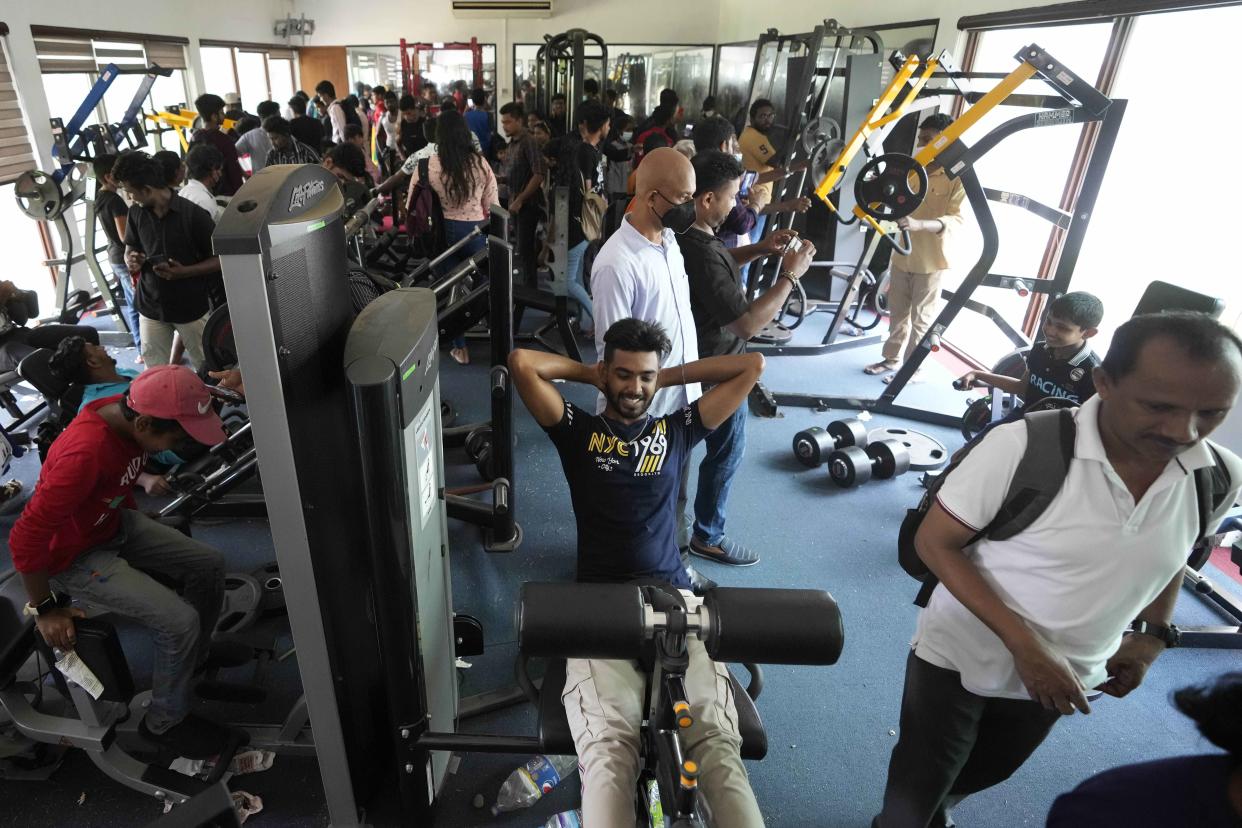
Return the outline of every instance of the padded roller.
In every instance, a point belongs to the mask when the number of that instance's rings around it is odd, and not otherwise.
[[[528,657],[634,659],[641,655],[644,642],[644,605],[639,587],[625,584],[555,583],[529,582],[522,585],[518,608],[517,624],[520,651]]]
[[[705,644],[708,653],[715,661],[777,664],[832,665],[838,660],[844,645],[843,621],[837,604],[829,593],[819,590],[728,588],[717,588],[706,593],[704,603],[712,615],[712,632]]]

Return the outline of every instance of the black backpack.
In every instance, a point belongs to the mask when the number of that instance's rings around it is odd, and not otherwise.
[[[994,518],[968,541],[967,546],[985,537],[992,540],[1003,540],[1014,537],[1034,523],[1056,497],[1068,473],[1076,437],[1074,408],[1032,412],[1024,416],[1028,432],[1027,445],[1001,507]],[[939,581],[918,556],[914,541],[918,529],[949,475],[981,440],[967,445],[960,454],[928,487],[917,507],[908,510],[899,530],[898,555],[900,565],[909,575],[923,583],[913,603],[924,608]],[[1197,570],[1212,551],[1203,541],[1216,527],[1208,525],[1212,516],[1219,511],[1232,490],[1232,482],[1227,467],[1210,441],[1208,447],[1216,464],[1194,471],[1199,513],[1198,540],[1188,563]],[[1048,450],[1054,444],[1058,451]]]

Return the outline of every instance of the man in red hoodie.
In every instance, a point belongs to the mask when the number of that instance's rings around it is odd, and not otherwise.
[[[218,754],[228,735],[225,727],[190,713],[192,677],[205,661],[222,602],[224,567],[220,553],[137,511],[131,492],[149,454],[173,449],[189,440],[212,446],[226,437],[205,385],[187,367],[167,365],[151,368],[135,379],[125,394],[102,398],[84,407],[51,447],[32,497],[9,535],[13,564],[22,576],[30,602],[24,612],[34,617],[46,643],[65,652],[75,648],[75,619],[84,615],[81,609],[68,606],[62,592],[136,621],[152,630],[155,648],[151,705],[139,727],[142,736],[194,759]],[[153,573],[178,584],[181,594],[150,577]]]

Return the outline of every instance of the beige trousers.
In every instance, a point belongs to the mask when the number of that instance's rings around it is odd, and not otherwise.
[[[186,350],[196,371],[201,369],[204,365],[203,337],[207,315],[201,318],[187,323],[168,323],[140,316],[141,352],[146,368],[170,363],[174,331],[180,333]]]
[[[635,661],[568,659],[566,682],[562,697],[577,750],[582,787],[583,821],[585,828],[633,828],[636,785],[640,768],[640,728],[645,715],[645,677]],[[682,744],[689,758],[696,760],[700,769],[699,786],[716,828],[761,828],[764,824],[739,753],[741,744],[731,682],[726,667],[709,659],[701,642],[692,637],[688,643],[690,662],[684,683],[695,724],[682,734]]]
[[[890,332],[882,351],[884,361],[903,361],[908,360],[935,319],[940,293],[940,284],[946,271],[938,271],[926,274],[911,274],[895,267],[891,267],[888,300],[890,316]]]

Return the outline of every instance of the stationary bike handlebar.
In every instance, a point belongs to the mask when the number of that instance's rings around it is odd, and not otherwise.
[[[717,588],[708,592],[699,606],[691,606],[686,613],[686,631],[703,642],[709,656],[715,661],[777,664],[832,665],[839,659],[844,643],[844,628],[839,608],[829,593],[819,590]],[[645,600],[639,585],[626,584],[524,583],[516,612],[520,651],[526,656],[564,658],[637,659],[642,656],[646,643],[668,628],[671,613],[658,610]]]

